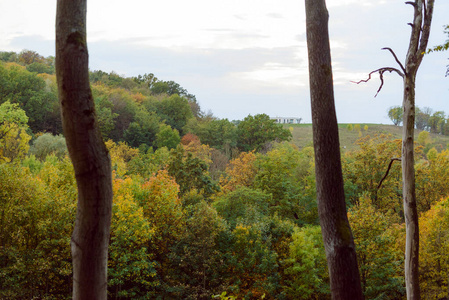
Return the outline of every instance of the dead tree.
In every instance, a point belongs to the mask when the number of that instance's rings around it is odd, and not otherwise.
[[[414,152],[415,97],[415,82],[417,72],[427,48],[434,6],[434,0],[417,0],[405,2],[414,8],[414,13],[413,22],[408,24],[411,26],[411,36],[404,66],[399,60],[393,50],[389,48],[382,48],[391,52],[400,69],[388,67],[381,68],[370,73],[368,79],[357,82],[358,83],[365,82],[371,79],[371,75],[379,72],[381,83],[377,93],[382,89],[383,83],[383,74],[386,72],[394,72],[400,75],[403,79],[403,109],[402,158],[403,203],[406,226],[405,272],[407,300],[414,299],[420,299],[419,276],[419,235],[418,218],[415,187]]]
[[[70,157],[74,167],[78,191],[78,201],[75,225],[71,241],[73,272],[73,299],[107,299],[107,267],[108,249],[112,202],[112,186],[110,158],[101,136],[96,118],[94,103],[89,82],[87,45],[86,40],[86,0],[57,0],[56,27],[56,72],[64,133]]]
[[[324,0],[306,0],[306,24],[309,65],[309,73],[315,158],[316,184],[319,216],[326,253],[330,278],[331,293],[333,299],[350,299],[355,300],[363,298],[355,248],[351,229],[347,217],[341,162],[338,128],[334,100],[332,72],[328,28],[328,12]]]

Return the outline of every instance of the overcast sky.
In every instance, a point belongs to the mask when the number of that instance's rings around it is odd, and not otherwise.
[[[113,71],[126,77],[153,72],[160,80],[174,80],[196,96],[203,110],[211,110],[218,118],[241,119],[250,114],[266,113],[271,116],[300,117],[307,123],[311,123],[310,100],[308,86],[304,0],[169,0],[159,1],[137,0],[88,0],[88,41],[91,70]],[[327,0],[330,17],[330,30],[337,115],[339,123],[391,123],[387,117],[388,108],[402,103],[402,80],[395,74],[387,75],[383,91],[374,99],[379,83],[377,79],[361,86],[350,82],[365,79],[369,71],[388,66],[397,67],[393,58],[387,51],[381,51],[381,47],[391,47],[403,62],[408,46],[413,9],[402,0]],[[45,56],[54,55],[54,32],[56,0],[0,0],[0,51],[34,50]],[[432,54],[425,57],[418,73],[416,105],[444,111],[449,115],[449,78],[444,76],[448,63],[449,52]],[[449,0],[436,1],[429,46],[441,44],[447,39],[443,32],[443,24],[449,24]]]

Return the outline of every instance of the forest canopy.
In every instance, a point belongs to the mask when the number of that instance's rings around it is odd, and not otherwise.
[[[239,299],[330,299],[329,278],[317,213],[313,148],[309,145],[295,146],[294,126],[280,126],[263,113],[237,121],[220,119],[202,111],[196,97],[175,82],[160,80],[152,73],[127,78],[113,72],[91,71],[90,77],[101,133],[111,156],[114,194],[108,269],[108,292],[110,298],[133,299],[209,299],[213,296],[232,297]],[[44,57],[33,51],[26,50],[19,53],[0,51],[0,298],[69,299],[71,294],[72,278],[70,240],[76,209],[77,187],[62,133],[54,69],[54,57]],[[400,165],[393,163],[387,178],[378,186],[392,158],[400,156],[401,142],[388,134],[371,131],[357,124],[350,128],[359,138],[355,146],[342,154],[342,162],[346,202],[359,260],[363,291],[367,300],[385,297],[400,299],[405,297],[403,266],[404,216],[403,212]],[[434,147],[432,127],[427,124],[416,145],[416,189],[421,227],[421,284],[424,298],[441,298],[447,295],[449,263],[445,258],[449,252],[447,238],[449,231],[449,153],[446,146]]]

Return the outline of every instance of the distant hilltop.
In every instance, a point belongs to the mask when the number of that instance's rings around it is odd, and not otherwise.
[[[302,118],[290,117],[273,117],[270,119],[275,120],[276,123],[281,124],[300,124]]]

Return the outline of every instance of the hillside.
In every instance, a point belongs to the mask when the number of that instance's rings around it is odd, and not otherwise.
[[[372,136],[382,134],[390,134],[395,138],[400,139],[402,134],[402,126],[375,124],[359,124],[361,129],[360,131],[354,129],[355,124],[351,124],[354,130],[348,130],[348,124],[339,124],[339,128],[340,144],[343,151],[349,151],[357,148],[356,142],[360,138],[368,135]],[[293,138],[293,143],[301,149],[308,146],[311,146],[313,141],[312,124],[293,124],[284,126],[291,129]],[[449,143],[449,136],[434,134],[430,134],[430,148],[434,147],[439,151],[446,149]],[[420,130],[415,130],[415,139],[417,141]],[[365,125],[369,127],[364,131]]]

